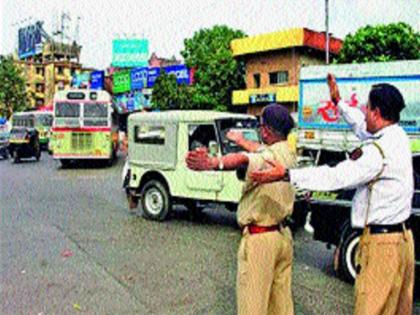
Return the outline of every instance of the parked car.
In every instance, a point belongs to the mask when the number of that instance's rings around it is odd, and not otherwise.
[[[26,158],[35,157],[38,162],[40,160],[41,154],[38,131],[34,128],[26,127],[13,127],[10,133],[9,148],[9,152],[12,157],[14,162],[17,163],[19,162],[21,158]]]
[[[236,171],[205,171],[199,172],[188,169],[185,162],[185,157],[188,151],[204,146],[214,155],[225,154],[242,150],[236,144],[227,140],[226,133],[232,129],[243,132],[244,137],[250,140],[259,141],[259,135],[257,127],[258,121],[254,116],[242,114],[226,113],[211,111],[168,111],[164,112],[138,113],[129,115],[128,124],[128,160],[127,175],[125,183],[128,200],[132,207],[136,207],[140,201],[145,218],[156,220],[163,220],[167,218],[174,204],[183,204],[195,212],[210,203],[217,203],[225,205],[229,210],[235,210],[240,197],[243,183],[238,177]]]

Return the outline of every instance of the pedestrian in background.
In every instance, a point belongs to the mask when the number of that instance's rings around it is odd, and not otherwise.
[[[242,231],[242,237],[238,253],[237,290],[237,299],[238,315],[265,315],[270,314],[289,315],[294,313],[291,287],[293,250],[292,237],[290,229],[284,225],[285,218],[292,213],[295,196],[292,186],[288,183],[276,183],[262,186],[254,185],[247,174],[237,213],[237,219]],[[293,121],[286,108],[277,104],[272,104],[265,107],[261,119],[261,136],[265,144],[264,150],[258,150],[254,153],[232,153],[219,158],[209,156],[206,149],[201,148],[188,153],[186,160],[188,167],[194,170],[232,170],[247,165],[247,173],[266,167],[265,159],[275,160],[289,167],[295,166],[296,156],[290,152],[287,141],[287,136],[294,125]]]
[[[409,140],[403,129],[398,125],[401,110],[405,107],[403,97],[397,88],[388,84],[378,84],[373,86],[369,95],[366,116],[341,101],[337,85],[333,76],[329,75],[328,79],[331,97],[341,113],[361,139],[366,139],[361,147],[352,152],[349,159],[339,163],[336,167],[323,166],[300,169],[292,169],[276,161],[269,162],[273,168],[252,173],[251,178],[257,183],[263,184],[282,180],[308,190],[325,191],[344,189],[353,187],[357,188],[352,204],[351,221],[353,228],[363,229],[357,256],[357,272],[355,290],[355,315],[403,314],[407,315],[412,313],[414,274],[415,264],[413,234],[406,222],[411,213],[411,202],[413,194],[412,158],[410,150]]]

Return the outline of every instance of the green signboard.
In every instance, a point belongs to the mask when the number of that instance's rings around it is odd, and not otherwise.
[[[121,93],[125,92],[130,91],[131,82],[130,75],[130,71],[128,70],[126,71],[121,71],[113,73],[113,92],[116,93]]]

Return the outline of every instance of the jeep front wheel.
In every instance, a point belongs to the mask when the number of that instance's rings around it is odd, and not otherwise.
[[[141,204],[144,215],[147,219],[162,221],[166,219],[171,209],[171,198],[168,190],[164,184],[157,180],[151,180],[144,185],[141,191]]]

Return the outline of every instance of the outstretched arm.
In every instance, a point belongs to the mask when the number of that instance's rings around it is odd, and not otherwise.
[[[258,183],[268,183],[281,180],[288,180],[299,188],[316,191],[332,191],[341,189],[352,188],[362,184],[366,184],[378,175],[381,171],[384,161],[378,149],[373,145],[368,145],[363,148],[361,155],[355,160],[348,159],[340,163],[334,167],[325,166],[301,168],[302,169],[291,169],[290,174],[283,165],[274,161],[266,161],[272,168],[252,172],[250,176],[252,180]]]
[[[226,134],[226,138],[231,141],[234,142],[248,152],[252,153],[256,152],[262,147],[260,143],[248,140],[247,140],[243,137],[242,133],[235,131],[230,131]]]
[[[249,160],[248,156],[242,153],[234,153],[219,157],[215,157],[209,156],[207,150],[204,148],[200,148],[196,150],[188,152],[186,157],[186,161],[187,167],[193,170],[201,171],[208,170],[232,170],[236,169],[241,166],[248,164]]]

